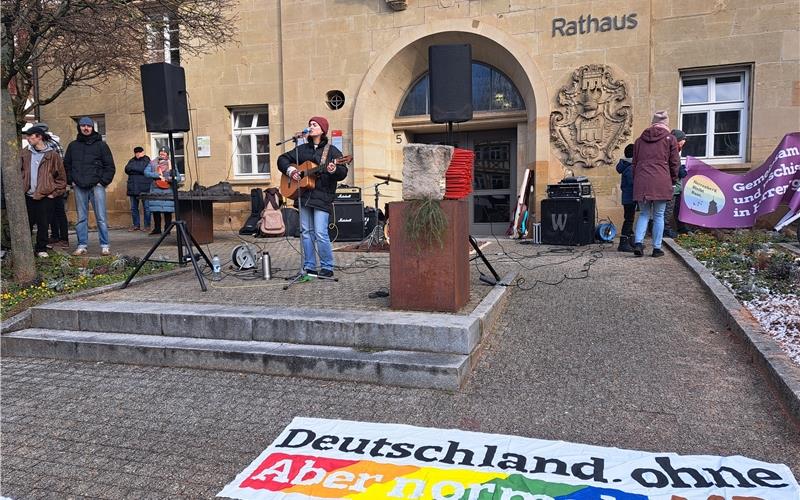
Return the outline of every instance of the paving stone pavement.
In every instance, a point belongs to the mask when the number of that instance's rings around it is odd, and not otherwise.
[[[1,362],[2,404],[0,435],[2,439],[1,493],[12,498],[211,498],[253,460],[295,416],[337,418],[472,430],[635,449],[693,454],[738,455],[786,464],[800,477],[800,428],[786,416],[764,376],[755,369],[738,339],[726,330],[698,281],[674,256],[637,259],[607,247],[568,249],[534,256],[548,249],[503,242],[508,258],[495,242],[485,252],[502,271],[520,266],[522,281],[512,290],[508,306],[464,388],[456,393],[261,375],[4,357]]]

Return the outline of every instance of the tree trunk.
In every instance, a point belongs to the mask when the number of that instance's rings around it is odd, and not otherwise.
[[[15,281],[19,283],[32,282],[36,275],[36,269],[25,199],[22,174],[19,168],[20,142],[10,94],[7,87],[3,87],[2,92],[2,169],[3,188],[6,203],[7,221],[14,221],[9,223],[11,251]],[[36,228],[40,231],[48,228]]]

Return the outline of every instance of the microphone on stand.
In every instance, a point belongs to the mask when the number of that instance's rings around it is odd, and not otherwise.
[[[276,146],[279,146],[285,143],[296,140],[302,138],[306,135],[312,130],[309,127],[305,128],[301,131],[296,133],[291,137],[285,140],[276,143]]]

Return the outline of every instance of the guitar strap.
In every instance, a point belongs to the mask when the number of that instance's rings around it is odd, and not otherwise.
[[[322,157],[321,155],[320,167],[326,168],[328,153],[329,155],[330,143],[326,143],[326,144],[323,150]]]

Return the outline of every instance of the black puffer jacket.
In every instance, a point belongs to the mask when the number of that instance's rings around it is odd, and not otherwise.
[[[318,176],[314,190],[303,190],[301,198],[302,205],[325,211],[331,213],[337,182],[345,179],[348,173],[348,168],[344,165],[337,165],[336,172],[330,173],[324,169]],[[292,150],[281,155],[278,159],[278,168],[284,176],[290,165],[301,164],[310,160],[319,166],[326,141],[324,139],[316,148],[311,142],[303,144]],[[342,158],[342,154],[336,147],[331,145],[328,155],[327,162]]]
[[[141,158],[132,157],[128,162],[125,168],[125,172],[128,176],[127,185],[127,196],[137,196],[143,193],[149,193],[152,182],[152,179],[145,176],[144,171],[150,162],[150,158],[144,154]]]
[[[81,134],[79,129],[77,138],[68,145],[64,158],[64,164],[67,174],[68,185],[73,183],[82,188],[90,188],[98,184],[108,186],[113,180],[115,173],[115,167],[112,154],[107,144],[102,140],[102,136],[94,130],[88,136]]]

